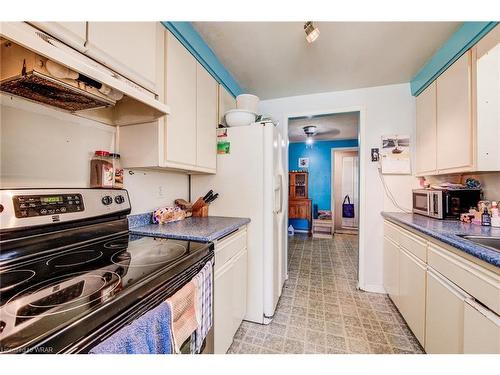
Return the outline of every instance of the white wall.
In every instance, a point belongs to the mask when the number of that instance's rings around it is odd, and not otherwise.
[[[282,98],[262,101],[260,105],[260,112],[271,116],[279,121],[284,136],[287,137],[287,118],[291,115],[302,115],[334,112],[345,109],[354,110],[361,109],[361,123],[360,152],[361,192],[360,196],[363,214],[360,224],[360,287],[365,290],[383,292],[382,265],[383,221],[380,211],[399,211],[385,195],[382,184],[378,176],[377,163],[370,162],[370,148],[375,147],[381,148],[381,136],[391,134],[409,134],[413,143],[415,124],[415,98],[411,96],[409,83],[385,86]],[[411,189],[418,186],[417,181],[413,176],[385,176],[387,184],[401,206],[411,209]],[[284,160],[288,161],[288,155],[284,155]]]
[[[95,150],[114,150],[116,128],[81,118],[21,99],[1,95],[0,116],[0,188],[9,188],[24,187],[28,188],[53,187],[89,187],[90,159]],[[143,213],[161,206],[172,204],[175,198],[188,198],[188,176],[180,174],[163,172],[151,172],[135,171],[132,176],[126,171],[123,185],[129,191],[132,207],[132,213]]]

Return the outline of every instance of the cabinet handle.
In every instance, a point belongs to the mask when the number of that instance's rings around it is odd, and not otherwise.
[[[472,308],[485,317],[490,320],[498,326],[500,326],[500,317],[494,312],[490,310],[486,307],[477,302],[474,298],[470,297],[469,297],[465,299],[465,302]]]
[[[457,286],[440,274],[433,269],[432,268],[428,268],[427,272],[443,286],[460,299],[464,301],[471,298],[470,296],[461,289],[460,290]]]

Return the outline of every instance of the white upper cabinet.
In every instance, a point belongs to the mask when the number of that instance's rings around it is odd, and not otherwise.
[[[469,50],[457,60],[444,72],[437,78],[437,169],[442,172],[457,172],[471,170],[473,166],[473,132],[471,110],[471,53]]]
[[[416,151],[417,155],[416,160],[416,171],[417,175],[423,175],[427,173],[433,173],[436,169],[436,158],[437,146],[436,137],[437,133],[436,92],[436,81],[429,86],[416,98]]]
[[[127,168],[160,168],[190,173],[216,173],[216,140],[218,97],[218,85],[214,78],[200,65],[186,48],[169,31],[164,31],[166,45],[164,51],[164,90],[159,91],[164,94],[164,99],[170,108],[170,114],[157,122],[132,126],[122,127],[119,132],[120,150],[123,165]]]
[[[151,91],[156,93],[160,83],[158,78],[160,69],[162,50],[161,46],[163,27],[159,22],[88,22],[87,54],[111,69]]]
[[[500,138],[500,26],[496,26],[493,30],[478,43],[475,48],[476,56],[476,72],[477,88],[476,92],[477,114],[477,169],[481,171],[498,171],[500,168],[500,148],[497,143]]]
[[[82,21],[80,22],[29,22],[34,26],[66,44],[82,52],[86,51],[85,43],[87,39],[87,22]]]
[[[167,33],[166,41],[167,45],[166,51],[165,98],[171,109],[171,114],[165,119],[166,127],[165,135],[166,137],[166,161],[172,163],[177,163],[194,166],[196,164],[197,140],[196,112],[197,92],[197,63],[195,59],[171,33]]]
[[[197,131],[196,138],[197,144],[196,155],[196,164],[199,166],[214,169],[216,169],[216,147],[217,107],[218,84],[213,78],[201,65],[197,63],[196,78],[197,85],[196,90],[196,127]]]
[[[431,175],[480,171],[500,171],[500,150],[498,146],[500,115],[500,26],[496,26],[472,48],[466,52],[448,68],[429,86],[417,97],[416,113],[416,175]]]

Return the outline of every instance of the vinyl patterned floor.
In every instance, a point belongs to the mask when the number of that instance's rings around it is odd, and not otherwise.
[[[274,319],[270,325],[262,325],[244,321],[238,330],[227,353],[247,354],[268,353],[283,354],[306,353],[424,353],[422,348],[387,295],[357,291],[357,265],[358,261],[357,236],[336,234],[333,239],[315,239],[302,235],[296,235],[289,239],[289,252],[288,256],[289,276],[278,304]]]

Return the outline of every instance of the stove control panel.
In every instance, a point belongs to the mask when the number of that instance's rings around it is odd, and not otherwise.
[[[0,233],[14,229],[61,223],[78,220],[84,220],[97,217],[116,215],[122,217],[130,213],[131,209],[129,194],[125,189],[101,189],[95,188],[69,189],[46,189],[0,189]]]
[[[61,194],[59,195],[17,195],[13,196],[14,209],[16,218],[23,218],[48,215],[62,214],[80,212],[85,210],[82,194]]]

